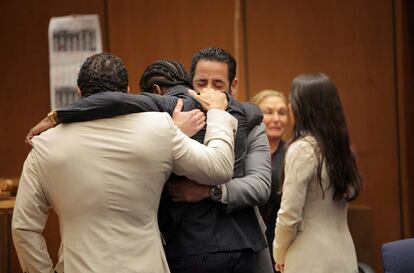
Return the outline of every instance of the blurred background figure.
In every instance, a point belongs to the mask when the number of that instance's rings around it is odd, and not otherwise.
[[[274,239],[274,233],[277,214],[280,207],[281,197],[279,186],[279,178],[281,169],[283,165],[284,155],[285,155],[284,142],[282,138],[285,132],[286,126],[288,122],[288,108],[286,99],[282,92],[271,90],[263,90],[258,93],[252,98],[252,102],[259,106],[259,107],[263,112],[263,122],[266,127],[265,132],[269,141],[272,165],[272,176],[271,193],[268,201],[264,206],[259,207],[262,217],[266,224],[266,236],[271,254],[272,254],[272,248],[271,246]]]

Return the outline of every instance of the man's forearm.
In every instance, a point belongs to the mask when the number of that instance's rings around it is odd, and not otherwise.
[[[237,127],[237,120],[233,117],[224,111],[210,110],[207,114],[207,129],[205,141],[207,147],[185,136],[181,132],[177,134],[177,139],[173,141],[177,144],[177,149],[174,148],[175,160],[173,172],[179,175],[183,175],[194,181],[208,185],[215,185],[227,182],[233,176],[234,158],[234,133]]]
[[[232,180],[225,184],[227,195],[223,201],[227,204],[227,213],[247,207],[251,207],[264,204],[269,199],[271,188],[271,163],[270,152],[267,138],[264,129],[264,124],[256,127],[249,133],[247,141],[247,152],[244,164],[245,175],[240,178],[233,178]]]
[[[152,97],[145,95],[135,95],[118,92],[102,92],[83,98],[79,101],[71,104],[63,108],[56,111],[57,118],[58,122],[63,123],[85,121],[103,118],[108,118],[120,115],[134,113],[153,111],[157,111],[161,112],[166,110],[163,106],[162,98],[160,98],[160,102],[158,102]]]
[[[234,178],[225,184],[221,185],[221,190],[222,196],[219,202],[227,205],[227,212],[231,213],[232,211],[248,207],[264,204],[268,199],[270,194],[271,180],[271,165],[269,148],[263,125],[253,129],[247,141],[248,149],[245,161],[245,176],[241,178]],[[183,183],[175,185],[173,194],[178,201],[187,202],[197,202],[207,198],[211,198],[211,192],[212,186],[201,185],[202,181],[183,184]]]

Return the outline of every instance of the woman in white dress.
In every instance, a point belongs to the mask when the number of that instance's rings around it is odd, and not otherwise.
[[[276,264],[276,270],[286,273],[304,272],[313,273],[353,273],[358,271],[355,249],[347,224],[347,214],[348,202],[356,199],[362,188],[362,182],[350,144],[345,118],[339,96],[335,85],[326,75],[319,73],[302,75],[295,78],[292,83],[290,98],[290,108],[294,123],[293,135],[288,147],[285,160],[285,167],[282,174],[283,188],[281,207],[278,213],[275,231],[275,239],[273,243],[273,252]]]

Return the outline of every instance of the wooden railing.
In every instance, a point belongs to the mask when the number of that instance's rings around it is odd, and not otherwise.
[[[13,247],[11,231],[11,226],[12,214],[14,206],[14,197],[7,200],[1,200],[0,203],[0,273],[12,273],[12,253]]]
[[[13,262],[13,249],[14,249],[12,240],[11,227],[12,216],[19,179],[17,178],[7,178],[9,179],[0,178],[0,273],[11,273],[15,272]]]

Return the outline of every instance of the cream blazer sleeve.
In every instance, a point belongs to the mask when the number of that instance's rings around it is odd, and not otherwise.
[[[216,185],[228,182],[233,177],[234,157],[234,139],[237,128],[237,120],[228,113],[222,110],[212,109],[207,112],[207,128],[204,143],[206,145],[201,144],[196,141],[189,138],[174,126],[173,152],[174,161],[173,172],[178,175],[183,175],[194,181],[200,181],[199,183],[210,185]]]
[[[40,181],[38,167],[38,162],[36,156],[36,151],[32,150],[29,154],[24,164],[23,170],[19,185],[13,216],[12,225],[13,239],[16,249],[22,270],[25,272],[36,273],[47,273],[54,272],[52,261],[47,251],[46,243],[42,234],[48,217],[49,203],[42,188]]]
[[[317,161],[312,144],[305,138],[297,141],[291,145],[288,149],[285,160],[285,178],[283,186],[281,206],[278,214],[275,231],[275,239],[273,243],[273,253],[276,264],[284,264],[286,253],[290,245],[295,238],[303,220],[302,215],[305,204],[309,181],[316,175]]]

